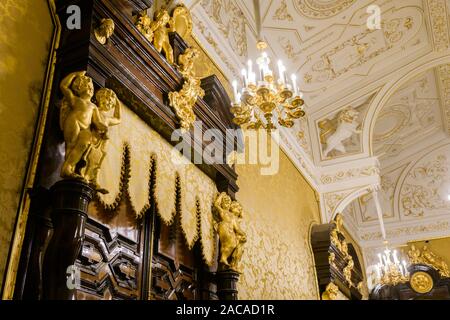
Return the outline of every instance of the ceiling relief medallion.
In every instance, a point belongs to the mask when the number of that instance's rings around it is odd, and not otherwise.
[[[383,127],[376,127],[374,135],[374,142],[384,142],[388,140],[397,133],[404,128],[409,122],[411,118],[411,114],[409,108],[403,105],[394,105],[387,110],[383,111],[380,115],[377,120],[378,121],[383,124]]]
[[[374,95],[370,95],[356,101],[344,108],[326,117],[321,119],[316,122],[316,128],[321,148],[320,160],[327,160],[345,156],[353,155],[362,152],[361,137],[362,124],[370,104],[373,99]]]
[[[413,167],[408,173],[403,184],[400,189],[400,211],[403,216],[408,217],[416,217],[431,216],[441,214],[447,214],[450,209],[450,203],[447,198],[450,193],[450,145],[447,145],[428,154]]]
[[[232,49],[241,57],[246,57],[248,48],[246,30],[246,20],[244,15],[240,8],[233,1],[225,0],[201,0],[201,6],[206,12],[215,24],[224,37],[229,43]]]
[[[347,147],[349,146],[348,141],[354,145],[357,145],[356,141],[351,141],[355,137],[360,136],[361,131],[359,118],[360,114],[357,110],[350,106],[339,112],[335,118],[322,120],[318,124],[320,131],[320,141],[322,145],[323,156],[327,158],[331,153],[331,157],[337,153],[340,154],[344,154],[349,151]]]
[[[328,82],[333,81],[350,72],[363,72],[362,68],[374,63],[377,58],[379,59],[396,46],[401,47],[418,32],[415,21],[418,19],[411,16],[404,17],[407,12],[400,11],[399,15],[405,18],[395,18],[388,20],[382,24],[382,30],[371,30],[364,28],[364,31],[349,36],[342,42],[338,45],[324,52],[319,52],[313,55],[311,61],[302,68],[305,76],[305,83],[312,85],[323,85]]]
[[[309,18],[316,19],[323,19],[330,18],[342,12],[348,8],[357,1],[355,0],[295,0],[294,3],[296,10],[302,15]]]

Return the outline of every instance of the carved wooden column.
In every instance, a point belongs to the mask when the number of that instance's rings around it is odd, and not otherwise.
[[[239,280],[240,273],[233,270],[227,270],[223,271],[218,271],[216,275],[217,279],[217,293],[220,300],[238,300],[238,295],[237,284]]]
[[[52,216],[54,227],[54,233],[49,245],[44,262],[44,299],[75,300],[76,289],[68,289],[66,271],[69,266],[73,266],[80,250],[84,236],[84,228],[87,217],[87,212],[88,206],[93,196],[93,189],[84,182],[76,180],[63,180],[56,183],[51,189],[52,195]]]
[[[14,299],[32,300],[38,300],[42,299],[42,284],[43,264],[44,256],[53,232],[53,226],[50,215],[51,214],[50,205],[50,193],[47,188],[38,187],[30,192],[31,203],[28,226],[28,231],[25,236],[22,252],[22,259],[23,263],[19,265],[18,274],[23,276],[16,279],[16,289],[14,295]]]

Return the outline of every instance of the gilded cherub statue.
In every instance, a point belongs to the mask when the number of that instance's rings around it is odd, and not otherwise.
[[[112,35],[114,31],[115,27],[114,21],[109,18],[105,18],[107,19],[102,19],[99,26],[94,30],[94,34],[98,42],[103,45],[106,43],[107,39],[109,39]]]
[[[344,141],[350,138],[355,134],[360,134],[361,132],[358,120],[359,112],[355,109],[351,107],[347,107],[340,112],[336,118],[332,120],[328,119],[323,120],[318,123],[320,130],[320,138],[321,144],[326,145],[323,152],[324,156],[327,157],[331,151],[336,150],[342,153],[347,153],[346,148],[344,145]]]
[[[86,179],[79,170],[86,165],[86,161],[85,157],[91,143],[92,134],[91,129],[91,125],[95,125],[100,130],[107,130],[106,126],[99,121],[100,117],[97,107],[91,100],[94,94],[94,86],[91,78],[87,76],[85,71],[70,73],[60,82],[60,88],[64,96],[61,106],[60,113],[60,126],[64,134],[65,146],[65,160],[62,167],[61,174],[62,178],[67,178]]]
[[[98,107],[98,121],[103,124],[103,128],[95,128],[92,131],[92,137],[91,144],[86,157],[87,161],[87,165],[85,168],[84,175],[86,179],[98,192],[106,193],[109,191],[99,188],[97,181],[98,173],[102,162],[106,154],[105,147],[106,142],[109,138],[107,133],[109,127],[120,124],[121,120],[121,105],[119,100],[113,90],[105,88],[102,88],[97,91],[95,95]],[[110,112],[114,107],[114,112],[111,117]]]
[[[169,34],[170,28],[168,25],[171,19],[169,14],[167,10],[163,9],[156,14],[155,20],[151,25],[151,29],[154,34],[154,38],[153,43],[155,47],[158,52],[164,51],[166,58],[170,64],[174,64],[174,57],[173,50],[170,44],[169,38]]]
[[[243,246],[246,241],[246,235],[242,229],[240,228],[239,221],[242,217],[242,207],[238,202],[234,201],[224,192],[223,192],[217,196],[215,201],[214,206],[218,215],[218,222],[216,225],[216,229],[219,235],[220,247],[219,264],[222,269],[230,269],[239,272],[238,264],[243,254]]]
[[[136,24],[139,31],[151,42],[152,42],[158,52],[164,51],[166,58],[170,64],[174,64],[174,55],[173,50],[170,44],[169,35],[171,28],[169,25],[171,22],[171,18],[167,10],[162,9],[156,13],[153,22],[148,16],[146,12],[141,12],[138,17]]]

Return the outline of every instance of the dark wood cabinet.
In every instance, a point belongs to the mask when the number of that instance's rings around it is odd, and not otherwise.
[[[217,299],[215,273],[217,267],[207,267],[203,262],[198,244],[188,249],[176,216],[174,224],[168,226],[163,224],[157,215],[153,202],[143,217],[137,219],[126,196],[122,194],[119,205],[113,210],[107,210],[98,203],[94,193],[91,202],[80,196],[74,203],[86,206],[76,215],[60,215],[55,218],[55,205],[51,202],[67,199],[67,195],[61,198],[50,191],[61,181],[59,174],[64,158],[64,140],[58,121],[61,96],[58,84],[68,73],[85,69],[97,88],[106,87],[114,90],[120,100],[149,126],[170,143],[170,135],[179,125],[179,121],[168,103],[168,92],[179,90],[182,86],[183,77],[153,46],[138,30],[134,24],[137,12],[151,7],[152,0],[62,0],[56,2],[56,10],[62,24],[61,38],[58,50],[44,137],[39,160],[32,202],[14,295],[16,299],[175,299],[180,300]],[[227,128],[236,128],[229,110],[230,100],[224,88],[213,74],[201,82],[206,98],[199,98],[194,108],[197,119],[203,121],[203,130],[211,128],[218,129],[225,135]],[[238,189],[236,182],[237,176],[234,170],[225,163],[198,166],[216,184],[218,191],[226,191],[233,196]],[[54,261],[63,261],[67,265],[73,264],[80,273],[80,286],[78,290],[57,289],[65,286],[66,270],[62,265],[51,266]],[[114,33],[104,46],[94,38],[94,30],[103,18],[111,18],[115,25]],[[63,22],[67,19],[67,7],[73,4],[80,5],[82,26],[81,30],[68,30]],[[186,50],[187,44],[176,33],[170,36],[176,56]],[[192,135],[193,144],[203,146],[209,142],[199,141]],[[42,262],[45,255],[48,263]],[[236,140],[229,142],[236,146]]]

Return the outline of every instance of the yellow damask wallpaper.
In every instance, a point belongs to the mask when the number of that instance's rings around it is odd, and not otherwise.
[[[243,227],[247,234],[247,241],[244,255],[242,259],[242,273],[238,287],[240,299],[318,299],[318,294],[313,257],[310,248],[310,238],[309,233],[311,225],[320,223],[320,214],[314,191],[284,153],[280,151],[280,166],[278,174],[264,176],[260,175],[260,167],[256,165],[237,165],[239,191],[236,199],[243,204],[245,212]]]
[[[49,8],[46,0],[0,0],[0,7],[0,150],[0,286],[2,285],[8,253],[27,165],[33,138],[33,133],[38,115],[38,111],[47,62],[50,43],[53,33],[53,26]]]

